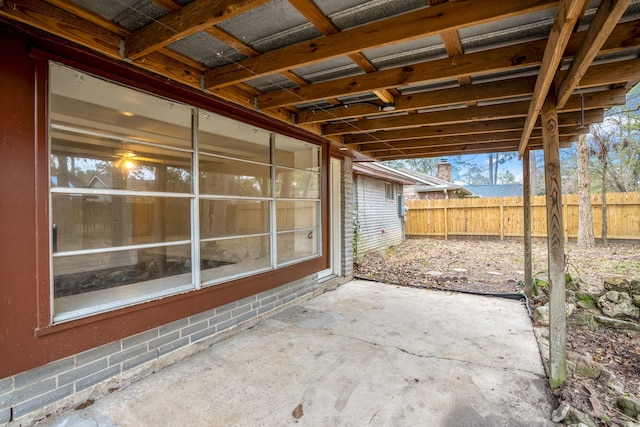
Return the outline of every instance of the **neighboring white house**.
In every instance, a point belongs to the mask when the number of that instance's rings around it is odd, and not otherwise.
[[[404,227],[404,216],[403,187],[409,185],[415,185],[416,181],[393,169],[375,162],[360,162],[353,164],[355,201],[354,222],[354,251],[358,257],[367,252],[385,249],[403,242],[405,238]]]

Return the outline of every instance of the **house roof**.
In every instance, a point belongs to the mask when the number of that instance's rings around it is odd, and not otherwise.
[[[411,158],[474,153],[538,149],[543,142],[539,115],[549,92],[557,98],[557,131],[560,143],[572,142],[592,124],[603,120],[603,108],[625,103],[625,95],[640,76],[640,0],[601,1],[573,0],[560,1],[542,0],[466,0],[460,1],[426,0],[152,0],[25,0],[0,3],[0,20],[26,28],[33,27],[127,65],[154,73],[176,83],[248,108],[326,138],[331,145],[377,159]]]
[[[416,179],[418,182],[415,188],[416,192],[429,192],[452,191],[457,191],[467,196],[473,194],[465,186],[457,184],[428,175],[417,171],[401,168],[401,172]]]
[[[523,194],[523,188],[522,184],[504,184],[502,185],[469,185],[465,186],[466,189],[474,194],[474,195],[482,197],[521,197]]]
[[[405,174],[400,173],[400,171],[388,167],[374,162],[359,162],[353,164],[353,171],[355,175],[363,175],[379,179],[404,185],[412,185],[417,183],[417,180],[411,178]]]

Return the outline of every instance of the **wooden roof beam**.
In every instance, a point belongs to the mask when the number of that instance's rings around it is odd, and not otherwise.
[[[417,138],[438,137],[456,135],[466,135],[507,131],[521,131],[525,121],[524,117],[523,118],[483,121],[459,124],[436,126],[427,126],[404,129],[380,131],[356,134],[344,135],[342,142],[355,149],[359,144],[376,143],[384,141],[392,141],[405,140]],[[582,125],[582,112],[569,112],[558,114],[560,127],[578,127]],[[602,121],[604,114],[604,109],[585,111],[584,116],[584,125]],[[539,128],[539,120],[534,125]]]
[[[366,119],[344,123],[328,124],[322,127],[324,135],[348,134],[360,132],[404,128],[474,122],[482,120],[494,120],[519,117],[526,117],[529,109],[529,100],[510,103],[502,103],[494,105],[462,108],[390,117]],[[565,112],[605,108],[609,108],[615,105],[624,105],[626,101],[626,91],[623,87],[613,90],[589,93],[582,95],[573,95],[565,107],[561,111]]]
[[[385,46],[405,41],[436,35],[443,31],[461,28],[541,10],[555,6],[558,2],[547,0],[520,0],[516,2],[505,1],[488,3],[484,0],[469,0],[464,2],[448,3],[403,14],[333,34],[279,49],[254,58],[246,59],[237,64],[231,64],[213,69],[205,75],[205,86],[210,89],[220,87],[298,67],[357,52],[371,48]]]
[[[537,65],[542,62],[547,40],[539,40],[463,55],[456,59],[456,63],[453,67],[450,58],[428,61],[404,67],[398,67],[367,74],[312,84],[304,87],[272,92],[256,97],[259,108],[269,108],[315,101],[329,98],[368,92],[381,88],[395,88],[418,83],[445,81],[463,75],[479,75]],[[638,33],[640,26],[640,20],[618,25],[603,47],[601,53],[611,52],[640,46],[640,37]],[[571,43],[566,50],[566,56],[573,56],[586,32],[580,32],[571,36]]]
[[[390,150],[386,153],[379,153],[372,157],[379,161],[399,159],[434,157],[471,154],[479,154],[501,152],[513,152],[517,151],[518,145],[518,141],[513,142],[506,142],[452,145],[447,147],[440,147],[430,148],[401,152],[397,150]],[[560,143],[562,148],[570,146],[571,143],[577,139],[577,135],[568,135],[560,138]],[[542,139],[538,138],[532,141],[531,149],[542,149]]]
[[[125,42],[125,56],[130,59],[137,59],[161,48],[212,26],[222,21],[233,17],[265,3],[270,0],[195,0],[195,1],[143,27],[129,35]]]
[[[325,15],[312,0],[289,0],[290,3],[302,14],[318,29],[326,36],[340,32],[340,29]],[[348,55],[350,59],[364,71],[367,73],[377,71],[374,65],[360,52],[355,52]],[[373,93],[385,103],[392,103],[394,94],[384,89]]]
[[[535,122],[539,115],[543,104],[560,64],[576,23],[584,9],[584,3],[588,0],[560,0],[555,19],[547,43],[535,87],[533,98],[530,104],[529,110],[518,149],[519,157],[522,157],[525,148]]]
[[[392,147],[402,150],[408,150],[426,147],[444,147],[448,145],[490,142],[502,142],[506,141],[519,142],[521,131],[505,131],[492,133],[467,135],[459,135],[431,138],[413,139],[409,140],[381,142],[379,143],[358,145],[355,149],[367,155],[372,155],[380,151],[384,151],[388,150]],[[559,135],[564,136],[572,135],[582,132],[588,132],[588,128],[578,131],[572,127],[562,127]],[[541,138],[542,134],[541,129],[534,129],[530,138]]]
[[[532,76],[500,81],[470,85],[463,87],[450,88],[396,96],[394,102],[397,112],[428,108],[441,107],[449,105],[511,98],[532,95],[536,79]],[[581,87],[586,88],[618,83],[625,83],[634,79],[640,75],[640,58],[612,63],[591,66],[582,79]],[[381,113],[379,107],[366,103],[346,104],[340,108],[321,110],[306,110],[296,113],[295,122],[301,124],[362,117]],[[558,75],[562,77],[566,71],[561,71]]]
[[[567,101],[574,90],[579,84],[582,77],[586,72],[600,49],[611,33],[629,5],[630,0],[602,0],[586,34],[578,50],[574,56],[567,72],[562,81],[558,87],[557,102],[558,108],[562,108]]]

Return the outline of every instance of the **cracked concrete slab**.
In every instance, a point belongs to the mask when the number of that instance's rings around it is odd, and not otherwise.
[[[464,426],[553,426],[550,417],[552,407],[538,348],[526,310],[518,301],[495,298],[399,287],[364,281],[354,281],[263,321],[255,326],[125,388],[97,400],[91,407],[48,419],[41,425],[52,426],[82,425],[117,426],[180,425],[189,426],[212,425],[257,426],[285,425]]]

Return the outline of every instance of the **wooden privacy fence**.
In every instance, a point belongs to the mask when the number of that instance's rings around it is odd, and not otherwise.
[[[502,240],[506,237],[523,237],[523,197],[506,197],[504,198],[484,198],[409,200],[404,202],[409,208],[406,219],[406,235],[435,237],[447,239],[451,236],[476,236],[497,237]],[[607,235],[608,239],[640,240],[640,192],[607,194]],[[563,195],[562,201],[564,236],[565,240],[578,237],[578,194]],[[531,237],[547,237],[546,207],[546,196],[531,196]],[[600,194],[593,194],[592,201],[595,238],[601,238],[602,224],[602,199]]]

